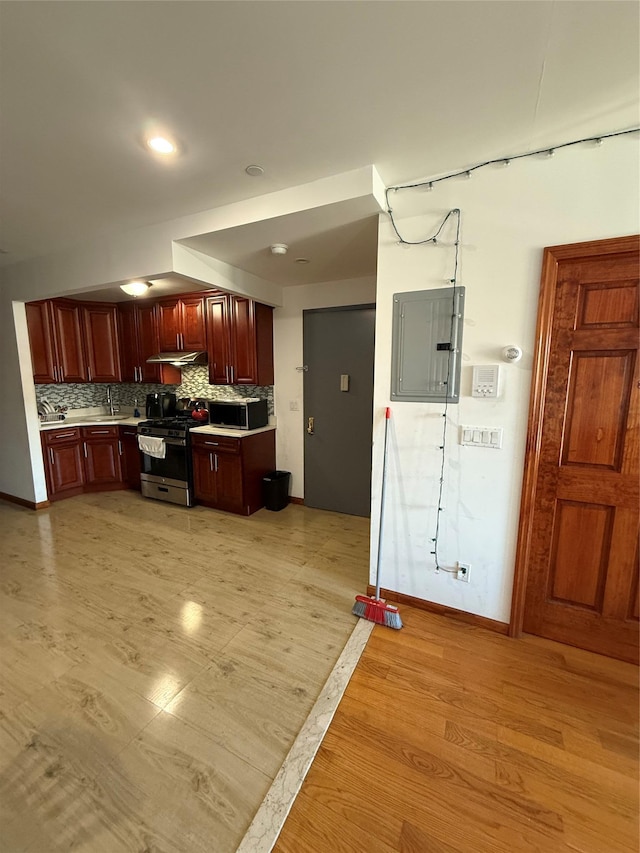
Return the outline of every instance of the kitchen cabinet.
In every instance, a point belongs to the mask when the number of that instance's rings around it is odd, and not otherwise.
[[[79,427],[42,432],[42,439],[48,495],[50,501],[82,493],[84,489],[84,468]]]
[[[63,428],[45,431],[41,434],[43,447],[45,470],[49,500],[53,501],[83,493],[123,488],[127,487],[122,478],[121,457],[124,448],[119,436],[119,427],[114,426]]]
[[[233,385],[238,384],[273,385],[273,308],[249,299],[229,294],[220,294],[206,298],[206,305],[208,332],[209,383]]]
[[[147,358],[158,353],[160,349],[158,331],[158,317],[155,303],[119,303],[118,308],[118,317],[120,344],[120,363],[123,382],[181,384],[181,371],[172,365],[148,364]]]
[[[119,426],[97,426],[95,427],[81,427],[81,434],[84,456],[85,482],[85,491],[100,491],[105,489],[123,485],[120,457],[122,450],[122,445],[119,438]]]
[[[81,308],[84,337],[84,349],[87,375],[90,382],[106,383],[121,382],[119,341],[116,306],[111,304],[93,303],[84,303]]]
[[[122,475],[123,482],[130,488],[140,490],[141,486],[140,474],[141,470],[141,465],[140,452],[137,437],[138,435],[136,426],[120,426],[119,432],[122,454],[121,452]]]
[[[159,300],[157,304],[157,312],[159,327],[159,347],[161,352],[205,351],[206,346],[205,303],[203,296],[184,296],[186,297]]]
[[[81,303],[66,298],[26,303],[26,315],[32,359],[34,380],[38,384],[53,383],[120,382],[121,378],[116,311],[115,305],[100,303]]]
[[[89,381],[84,352],[81,306],[72,300],[58,299],[26,303],[26,314],[33,368],[34,381],[39,384],[71,382],[80,383]]]
[[[191,434],[195,498],[197,502],[222,510],[247,515],[254,513],[264,505],[262,495],[262,481],[264,476],[275,467],[275,430],[270,430],[241,438],[234,438],[212,434]]]

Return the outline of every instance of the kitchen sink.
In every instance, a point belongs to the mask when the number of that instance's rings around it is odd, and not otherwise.
[[[115,414],[113,415],[103,415],[87,417],[85,420],[89,422],[98,422],[117,421],[121,420],[126,419],[126,416],[121,414]]]

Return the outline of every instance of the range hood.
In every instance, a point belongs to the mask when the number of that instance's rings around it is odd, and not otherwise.
[[[162,352],[147,359],[147,363],[158,364],[172,364],[177,366],[194,365],[202,365],[207,364],[207,355],[206,351],[193,351],[189,352]]]

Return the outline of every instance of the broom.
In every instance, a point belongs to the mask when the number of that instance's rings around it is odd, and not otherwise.
[[[402,623],[397,607],[386,603],[384,599],[380,598],[380,571],[382,536],[384,516],[384,505],[386,482],[388,426],[391,415],[391,409],[387,406],[385,416],[385,423],[382,480],[376,571],[376,587],[374,597],[358,595],[351,612],[358,617],[396,629],[402,628]]]

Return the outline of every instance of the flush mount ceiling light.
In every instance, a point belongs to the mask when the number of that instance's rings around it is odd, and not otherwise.
[[[260,166],[255,164],[251,164],[246,167],[245,171],[249,176],[256,177],[261,176],[264,172],[264,168]]]
[[[154,152],[164,155],[169,155],[175,153],[177,149],[176,145],[167,138],[160,136],[154,136],[147,139],[146,144]]]
[[[270,250],[273,255],[285,255],[288,250],[288,245],[283,243],[276,243],[271,245]]]
[[[136,281],[125,284],[119,286],[128,295],[136,297],[144,295],[147,293],[151,285],[146,282],[140,281]]]

